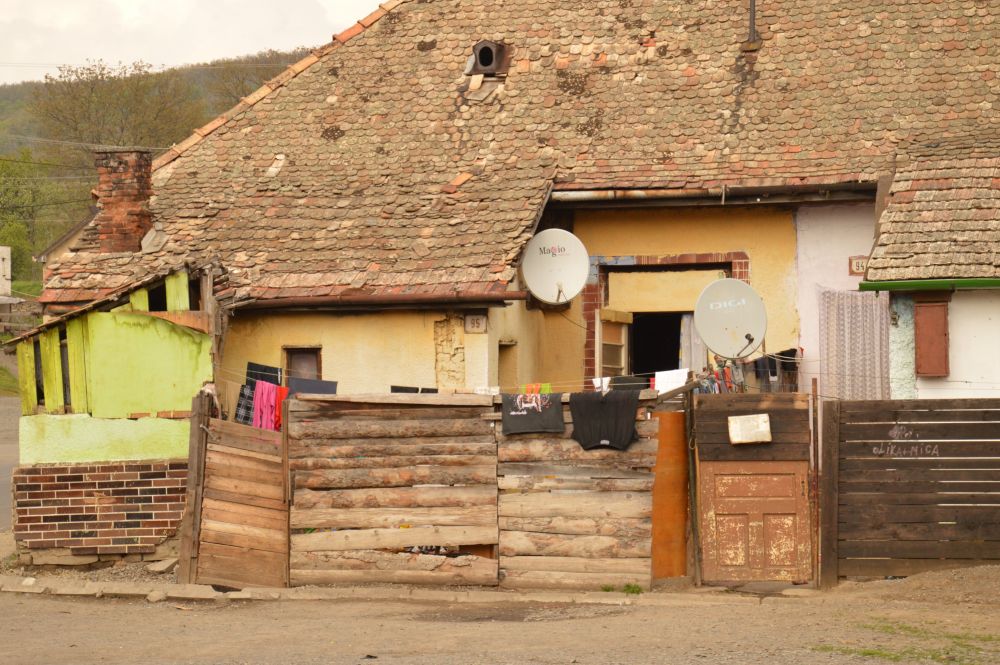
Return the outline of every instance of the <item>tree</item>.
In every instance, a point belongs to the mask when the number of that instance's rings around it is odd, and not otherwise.
[[[57,76],[47,75],[43,85],[34,92],[31,109],[45,138],[86,144],[91,146],[69,146],[67,150],[74,152],[82,163],[92,163],[92,144],[97,145],[165,148],[185,138],[208,119],[201,98],[192,82],[177,70],[154,72],[149,64],[143,62],[112,66],[99,60],[83,66],[62,66]]]
[[[205,80],[205,86],[210,97],[209,102],[212,107],[221,111],[230,108],[269,80],[283,71],[292,63],[304,57],[309,53],[309,49],[302,48],[289,52],[272,50],[262,51],[256,54],[216,61],[201,66],[209,73]]]

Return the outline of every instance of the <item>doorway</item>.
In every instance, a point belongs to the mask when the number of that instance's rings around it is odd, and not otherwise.
[[[681,328],[684,314],[679,312],[648,312],[634,314],[630,332],[630,360],[629,369],[632,374],[643,376],[651,375],[658,371],[680,369],[681,343]]]

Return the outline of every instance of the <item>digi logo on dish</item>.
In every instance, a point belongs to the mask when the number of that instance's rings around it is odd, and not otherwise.
[[[747,301],[744,297],[740,299],[736,299],[713,302],[709,304],[709,308],[714,311],[734,308],[747,305]]]

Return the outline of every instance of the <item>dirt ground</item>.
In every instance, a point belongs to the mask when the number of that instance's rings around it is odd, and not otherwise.
[[[881,663],[948,663],[956,665],[987,665],[1000,662],[1000,566],[978,572],[939,573],[903,581],[846,586],[835,592],[807,598],[765,598],[756,603],[728,595],[714,602],[679,594],[676,607],[637,607],[566,605],[462,605],[385,602],[289,602],[205,604],[0,595],[0,663],[53,663],[276,664],[280,663],[325,664],[407,663],[433,665],[513,664],[764,663],[771,665]],[[961,598],[978,584],[983,585],[973,602]]]

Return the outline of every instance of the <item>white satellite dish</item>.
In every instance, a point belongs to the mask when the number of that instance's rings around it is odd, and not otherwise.
[[[589,256],[582,242],[570,232],[559,229],[548,229],[537,234],[530,240],[525,248],[521,271],[526,286],[533,296],[544,303],[553,304],[562,304],[568,302],[581,292],[586,283],[590,268]]]
[[[729,359],[744,358],[754,352],[763,342],[767,327],[767,316],[763,300],[750,285],[738,279],[720,279],[706,286],[698,298],[694,314],[695,325],[698,333],[708,348],[717,355]]]

